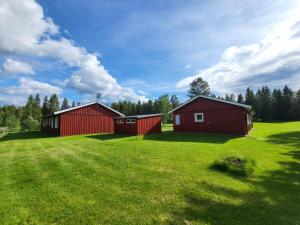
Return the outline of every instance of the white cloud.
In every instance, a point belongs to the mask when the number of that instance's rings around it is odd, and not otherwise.
[[[6,88],[3,89],[2,93],[12,95],[16,94],[19,95],[27,95],[41,93],[45,95],[50,95],[56,93],[56,94],[60,94],[62,90],[62,89],[55,86],[50,85],[50,84],[37,81],[30,78],[20,78],[19,81],[19,86],[13,86]]]
[[[7,58],[4,63],[3,66],[3,70],[4,74],[12,74],[10,75],[17,74],[33,74],[35,73],[30,65],[26,63],[22,62],[9,58]]]
[[[291,24],[283,30],[282,26],[280,34],[275,34],[266,38],[258,44],[248,45],[239,47],[235,46],[226,49],[218,63],[212,66],[200,71],[195,75],[187,77],[176,83],[176,88],[186,90],[191,81],[197,77],[201,77],[208,81],[213,91],[223,94],[227,92],[235,92],[243,90],[246,86],[258,87],[264,85],[272,85],[273,87],[282,86],[282,84],[287,84],[295,88],[299,88],[300,84],[300,38],[299,33],[300,31],[299,22]]]
[[[101,64],[96,55],[90,53],[83,47],[76,46],[74,42],[68,39],[58,36],[60,35],[58,27],[51,19],[44,16],[43,10],[39,4],[33,0],[16,0],[12,1],[8,0],[4,0],[0,2],[0,28],[1,32],[0,39],[0,52],[6,52],[11,54],[28,55],[44,57],[48,57],[61,60],[70,67],[77,69],[65,82],[66,87],[73,88],[83,93],[90,94],[95,94],[100,91],[103,97],[109,100],[124,99],[129,99],[133,101],[142,100],[146,100],[146,96],[141,96],[135,93],[132,89],[121,86],[108,72]],[[55,35],[59,37],[54,38]]]
[[[0,89],[0,101],[4,103],[11,104],[18,104],[16,105],[24,104],[28,95],[32,94],[34,95],[39,93],[42,97],[46,95],[58,94],[59,95],[62,91],[62,89],[47,83],[36,81],[30,78],[21,78],[19,79],[19,83],[18,85]]]
[[[1,32],[0,39],[0,51],[8,52],[13,53],[27,53],[35,48],[39,44],[40,38],[45,38],[49,35],[58,33],[58,27],[54,24],[50,18],[44,17],[43,11],[42,7],[33,0],[25,0],[27,1],[19,0],[2,0],[0,3],[0,28]]]
[[[191,66],[191,64],[188,64],[184,66],[184,69],[189,69]]]

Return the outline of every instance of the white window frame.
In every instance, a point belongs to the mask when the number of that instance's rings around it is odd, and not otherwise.
[[[180,125],[180,115],[175,115],[175,125]]]
[[[198,123],[199,122],[204,122],[204,113],[194,113],[194,122]],[[198,115],[202,115],[202,119],[200,120],[198,120]]]
[[[117,119],[116,122],[118,124],[124,124],[124,119]]]
[[[58,117],[55,117],[54,122],[54,128],[57,129],[58,127]]]
[[[136,119],[126,119],[126,123],[129,124],[135,124],[136,123]]]

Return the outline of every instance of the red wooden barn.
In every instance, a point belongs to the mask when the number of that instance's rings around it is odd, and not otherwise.
[[[237,134],[246,135],[252,127],[252,113],[251,115],[252,108],[251,106],[204,96],[199,96],[190,100],[178,107],[171,111],[173,115],[173,126],[174,131],[179,132],[201,132],[224,133],[230,133]]]
[[[51,115],[43,118],[42,121],[42,130],[50,132],[60,136],[77,135],[83,134],[102,133],[114,133],[114,118],[117,116],[124,116],[123,114],[103,104],[94,102],[55,112]]]
[[[160,133],[161,131],[161,114],[150,114],[148,115],[140,115],[121,117],[116,117],[115,120],[115,133],[120,134],[141,135],[143,135],[153,133]]]

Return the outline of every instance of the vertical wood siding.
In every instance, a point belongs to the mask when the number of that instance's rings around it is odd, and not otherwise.
[[[133,135],[137,135],[137,120],[136,118],[136,123],[126,123],[126,119],[121,119],[125,122],[121,124],[116,123],[116,119],[115,122],[115,133],[120,134],[126,134]]]
[[[153,116],[155,117],[150,117],[142,118],[138,119],[138,123],[137,132],[138,135],[143,135],[153,133],[160,133],[161,131],[161,116]]]
[[[115,133],[120,134],[139,135],[143,135],[153,133],[160,133],[161,131],[161,116],[152,116],[154,117],[136,118],[136,123],[132,124],[128,124],[126,123],[126,119],[123,119],[125,123],[120,124],[115,122]]]
[[[114,117],[119,115],[97,104],[94,104],[81,108],[66,112],[61,114],[60,125],[60,136],[77,135],[83,134],[104,133],[114,133]]]
[[[181,132],[201,132],[224,133],[229,133],[245,135],[252,127],[252,125],[247,125],[246,117],[247,111],[241,107],[233,105],[215,101],[201,98],[199,98],[194,101],[173,112],[174,131]],[[204,122],[194,122],[194,113],[204,113]],[[180,115],[180,125],[175,125],[175,115]]]

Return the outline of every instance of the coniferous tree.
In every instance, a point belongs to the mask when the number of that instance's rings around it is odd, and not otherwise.
[[[225,100],[228,101],[230,101],[230,97],[229,94],[226,94],[225,96]]]
[[[68,105],[68,100],[65,98],[64,97],[61,108],[62,110],[70,108],[69,103]]]
[[[147,103],[147,113],[152,114],[154,112],[153,107],[153,101],[151,100],[150,99]]]
[[[282,91],[279,89],[274,89],[272,95],[272,112],[271,116],[272,120],[280,120],[284,119],[282,117],[284,109],[282,106],[283,102],[283,100]]]
[[[59,103],[58,96],[55,94],[54,94],[50,97],[49,102],[49,110],[51,114],[57,111],[59,111]]]
[[[242,105],[244,103],[244,99],[242,94],[239,94],[237,99],[237,103],[241,103]]]
[[[286,85],[283,89],[283,96],[282,107],[284,108],[283,115],[283,120],[287,121],[292,119],[292,109],[293,93],[292,89],[291,89]]]
[[[34,97],[33,108],[33,118],[39,122],[40,124],[42,116],[41,102],[39,94],[36,94],[35,99]]]
[[[138,100],[138,102],[136,106],[136,114],[139,115],[143,113],[143,110],[142,105],[140,100]]]
[[[260,89],[257,91],[256,98],[256,104],[255,104],[257,116],[263,121],[269,121],[271,118],[271,95],[270,90],[267,86],[263,86],[261,90]]]
[[[174,109],[180,105],[180,102],[177,96],[176,95],[172,95],[170,101],[171,101],[172,109]]]
[[[253,91],[249,88],[246,89],[245,100],[245,104],[253,106],[255,102],[255,96]]]
[[[300,89],[295,93],[294,98],[292,104],[292,116],[294,120],[300,120]]]
[[[48,98],[46,95],[44,98],[42,109],[42,115],[45,116],[49,115],[50,114],[50,110]]]
[[[229,101],[235,102],[235,96],[232,92],[229,96]]]
[[[203,79],[200,77],[198,77],[190,83],[189,88],[190,88],[188,92],[188,97],[192,99],[193,98],[199,95],[209,96],[210,94],[210,90],[208,82]]]
[[[76,105],[74,100],[72,103],[72,107],[75,107]]]

